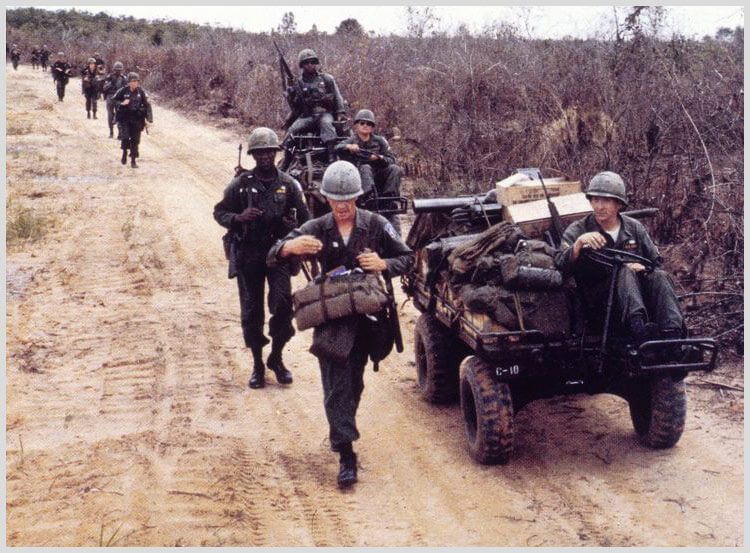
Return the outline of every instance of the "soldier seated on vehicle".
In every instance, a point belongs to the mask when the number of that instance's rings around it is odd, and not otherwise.
[[[312,130],[319,131],[321,139],[327,150],[329,163],[335,161],[334,149],[337,135],[333,119],[344,120],[346,110],[345,103],[333,77],[329,74],[318,71],[319,61],[315,52],[310,49],[303,49],[298,56],[299,67],[303,70],[300,78],[291,86],[286,89],[285,94],[292,111],[287,121],[293,121],[282,144],[285,154],[280,169],[284,172],[289,166],[293,158],[291,150],[293,135]]]
[[[365,198],[376,192],[378,197],[393,197],[400,196],[401,169],[397,166],[395,156],[387,140],[382,136],[374,133],[376,121],[373,112],[367,109],[362,109],[357,112],[354,122],[352,136],[345,141],[338,144],[335,149],[337,154],[340,158],[351,162],[359,169]],[[390,214],[386,216],[400,236],[401,232],[398,214]]]
[[[592,178],[586,191],[586,197],[590,200],[594,213],[568,226],[563,235],[561,246],[555,257],[555,265],[566,275],[575,275],[578,285],[597,308],[606,303],[609,273],[580,254],[587,248],[597,249],[611,247],[639,255],[652,261],[656,269],[649,273],[641,263],[628,263],[619,271],[615,289],[614,308],[622,326],[638,343],[652,339],[664,338],[668,339],[684,337],[683,319],[671,278],[662,268],[662,258],[644,226],[635,219],[619,213],[627,206],[626,188],[623,179],[616,173],[606,171],[599,173]]]

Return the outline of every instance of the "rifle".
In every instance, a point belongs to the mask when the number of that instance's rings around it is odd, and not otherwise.
[[[391,326],[394,337],[394,342],[398,353],[403,352],[404,348],[403,343],[394,291],[389,273],[387,270],[382,273],[385,281],[386,291],[388,295],[388,304],[387,309],[389,322]]]
[[[541,183],[550,213],[552,221],[551,234],[554,247],[560,247],[562,237],[564,232],[562,221],[556,206],[551,200],[547,190],[540,172],[536,172]]]
[[[242,148],[242,144],[240,143],[238,147],[238,163],[236,167],[234,168],[235,172],[235,177],[245,170],[241,165]]]
[[[276,49],[279,54],[279,60],[280,68],[282,79],[282,87],[285,91],[287,87],[294,86],[295,78],[290,69],[287,63],[281,50],[277,44],[274,39],[273,43]]]

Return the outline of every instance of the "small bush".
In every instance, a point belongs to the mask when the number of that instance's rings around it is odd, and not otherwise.
[[[50,218],[38,214],[31,209],[23,207],[15,210],[8,214],[8,218],[6,224],[6,239],[8,244],[15,242],[29,241],[34,242],[42,238],[48,231],[53,222]]]

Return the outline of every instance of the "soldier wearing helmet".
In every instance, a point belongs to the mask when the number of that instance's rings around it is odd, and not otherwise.
[[[59,102],[62,102],[65,94],[65,88],[69,81],[71,75],[72,69],[71,65],[66,60],[66,56],[64,52],[60,51],[57,55],[57,59],[51,68],[51,74],[56,83],[56,89]]]
[[[363,192],[359,171],[353,164],[342,160],[333,163],[327,168],[323,176],[321,192],[331,206],[331,212],[310,221],[292,231],[270,250],[267,259],[268,266],[279,266],[296,256],[307,255],[316,256],[323,272],[327,273],[338,268],[354,269],[358,267],[367,272],[379,273],[387,271],[383,276],[389,278],[405,273],[413,262],[413,253],[386,219],[379,215],[356,207],[356,200]],[[351,443],[359,438],[355,417],[363,389],[364,368],[369,355],[374,360],[381,360],[389,352],[374,348],[373,334],[380,333],[387,321],[381,317],[375,324],[365,316],[355,315],[329,321],[315,328],[311,352],[318,357],[322,380],[325,412],[328,421],[331,449],[340,455],[337,483],[340,488],[349,487],[357,481],[357,459]]]
[[[46,44],[41,47],[40,53],[40,64],[44,73],[47,71],[47,67],[50,54],[51,53]]]
[[[38,45],[35,45],[32,50],[31,53],[31,59],[32,69],[36,69],[39,64],[40,53],[40,49]]]
[[[653,262],[656,268],[649,274],[641,263],[629,263],[619,271],[615,295],[615,308],[619,316],[619,325],[638,342],[659,338],[681,338],[684,333],[683,319],[670,277],[662,268],[662,257],[644,226],[638,220],[619,213],[628,205],[624,180],[617,173],[607,171],[599,173],[592,178],[585,193],[592,205],[593,213],[569,226],[563,234],[561,248],[555,256],[556,265],[565,274],[573,274],[594,305],[606,305],[608,272],[603,274],[600,268],[587,261],[580,255],[584,248],[599,249],[603,247],[611,247],[633,253],[646,258]]]
[[[10,50],[10,56],[14,70],[17,70],[20,60],[21,55],[21,51],[17,44],[14,43]]]
[[[122,154],[121,163],[126,165],[128,153],[130,151],[132,169],[137,167],[136,160],[139,156],[139,147],[141,132],[153,122],[152,108],[145,92],[140,86],[140,78],[138,73],[130,72],[127,77],[127,85],[118,90],[111,99],[115,107],[118,126],[118,134],[121,141]]]
[[[293,135],[308,131],[319,131],[321,139],[327,149],[329,163],[335,160],[334,148],[337,134],[333,123],[335,119],[341,120],[345,118],[346,106],[334,79],[331,75],[318,71],[319,61],[315,52],[310,49],[304,49],[299,53],[298,60],[302,72],[300,78],[291,86],[286,89],[285,95],[292,111],[285,125],[288,129],[283,145],[285,156],[281,166],[282,170],[286,170],[292,160],[291,143]]]
[[[81,71],[82,85],[82,93],[85,97],[85,107],[87,114],[87,118],[91,119],[91,114],[93,110],[93,118],[97,119],[96,115],[97,109],[97,100],[99,92],[97,80],[98,76],[98,72],[95,58],[89,57],[85,68]]]
[[[115,119],[115,106],[112,99],[117,92],[127,84],[127,80],[123,73],[124,67],[123,62],[117,61],[113,65],[113,71],[105,78],[102,90],[105,99],[107,111],[109,132],[109,137],[113,139],[113,131]]]
[[[251,349],[254,365],[249,383],[250,388],[261,388],[265,386],[265,365],[274,372],[279,384],[291,384],[293,379],[291,372],[285,367],[282,357],[283,348],[293,335],[290,268],[286,266],[266,267],[266,255],[273,244],[300,223],[306,222],[310,218],[300,183],[275,167],[275,158],[280,148],[278,137],[272,129],[260,127],[253,130],[249,138],[247,152],[255,161],[255,169],[240,172],[225,189],[223,199],[215,205],[213,214],[216,221],[229,230],[224,240],[234,241],[236,275],[230,273],[230,278],[237,277],[241,312],[241,322],[245,345]],[[263,335],[264,315],[264,281],[268,281],[268,304],[271,315],[269,322],[269,334],[273,341],[270,355],[264,365],[262,349],[270,341]]]
[[[395,155],[384,137],[374,133],[376,121],[373,112],[368,109],[360,109],[355,116],[352,136],[336,145],[336,153],[340,158],[351,162],[359,168],[365,198],[376,192],[378,197],[391,197],[400,196],[401,169],[396,165]],[[398,214],[390,214],[386,216],[398,233],[401,234],[400,223]]]

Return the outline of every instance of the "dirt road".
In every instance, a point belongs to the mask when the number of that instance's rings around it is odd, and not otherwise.
[[[431,407],[417,396],[411,337],[416,313],[410,304],[401,311],[407,351],[387,358],[378,374],[368,369],[359,418],[360,483],[344,494],[336,489],[337,458],[329,451],[317,362],[308,352],[311,332],[297,333],[284,354],[296,382],[283,388],[273,380],[260,392],[247,387],[251,357],[242,345],[236,284],[228,279],[220,243],[222,229],[212,220],[212,208],[230,179],[238,142],[246,142],[246,129],[232,133],[201,125],[155,104],[155,126],[143,137],[138,170],[120,164],[117,141],[107,138],[106,119],[86,120],[78,80],[71,81],[64,103],[57,103],[50,76],[21,65],[17,72],[7,67],[7,215],[24,206],[46,219],[47,234],[37,243],[10,244],[7,255],[6,514],[7,546],[190,546],[509,545],[656,545],[743,546],[743,393],[712,387],[691,376],[688,424],[681,442],[669,451],[651,451],[636,442],[625,401],[609,396],[577,397],[535,402],[517,414],[516,452],[508,466],[479,466],[467,456],[459,406]],[[709,378],[728,381],[742,369],[729,367]]]

